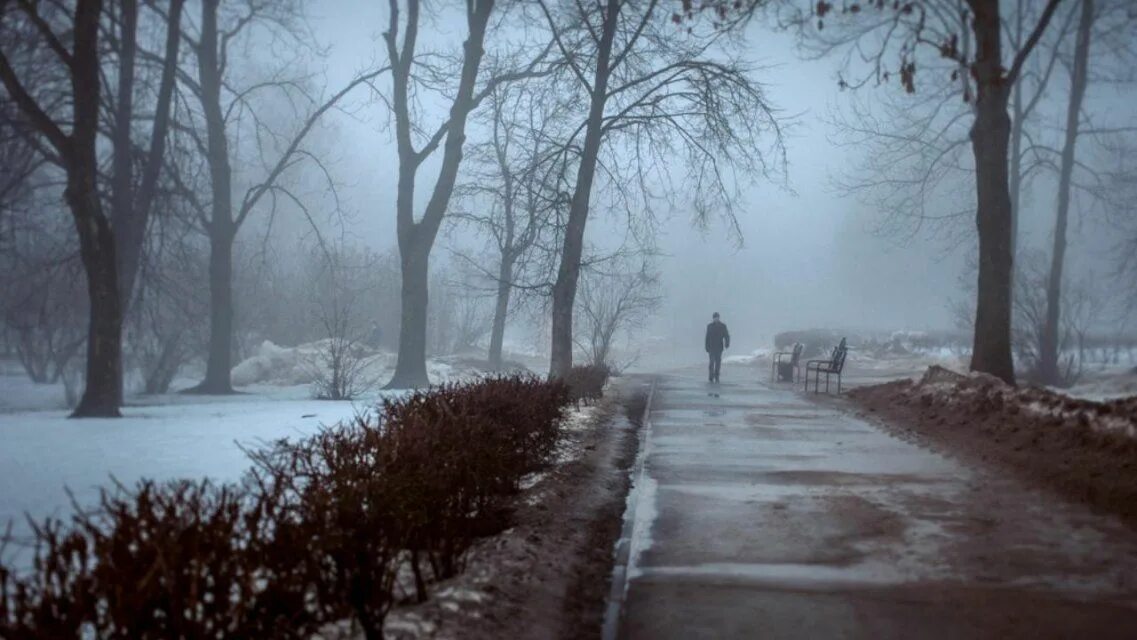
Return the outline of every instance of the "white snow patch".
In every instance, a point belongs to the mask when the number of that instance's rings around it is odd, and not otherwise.
[[[546,478],[548,477],[548,471],[542,471],[540,472],[531,473],[523,477],[519,484],[519,488],[523,491],[526,491],[530,490]]]
[[[752,365],[764,360],[768,360],[773,352],[773,350],[768,348],[759,348],[752,351],[748,354],[731,355],[723,358],[723,364],[731,364]]]
[[[323,366],[321,357],[327,350],[328,340],[323,340],[291,347],[283,347],[266,340],[259,346],[254,354],[236,365],[232,371],[232,381],[235,386],[242,387],[257,384],[280,386],[305,385],[313,383],[317,374]],[[483,371],[469,364],[469,359],[452,356],[427,359],[427,373],[432,384],[472,380],[485,375]],[[384,351],[374,351],[359,345],[356,354],[362,364],[359,376],[366,387],[377,387],[392,375],[397,359],[395,354]]]
[[[587,428],[597,413],[598,410],[596,406],[583,406],[585,407],[575,408],[568,412],[562,422],[561,429],[568,431],[579,431]]]
[[[1103,401],[1137,395],[1137,373],[1130,367],[1101,370],[1088,374],[1084,380],[1068,389],[1055,390],[1071,396],[1094,401]]]
[[[417,638],[430,636],[437,631],[437,625],[426,619],[416,612],[395,608],[388,615],[384,622],[384,635],[399,634],[399,637]]]
[[[637,492],[637,501],[631,538],[629,542],[629,555],[626,575],[629,583],[645,573],[640,565],[642,554],[653,546],[652,529],[659,514],[657,502],[658,482],[650,476],[645,467],[637,485],[633,490]],[[647,458],[647,451],[643,457]],[[645,447],[651,446],[645,443]]]

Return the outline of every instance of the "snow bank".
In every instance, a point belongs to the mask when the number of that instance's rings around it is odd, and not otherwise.
[[[963,374],[938,366],[931,366],[918,383],[903,394],[926,404],[939,404],[985,415],[1030,416],[1050,424],[1073,426],[1130,438],[1137,438],[1137,396],[1106,401],[1092,401],[1049,389],[1034,387],[1013,387],[986,373],[974,372]]]
[[[31,381],[21,369],[7,371],[0,375],[0,413],[7,413],[25,411],[50,410],[62,410],[68,408],[64,385],[60,383],[37,384]]]
[[[774,350],[766,348],[760,348],[752,351],[748,354],[731,355],[723,358],[723,364],[731,364],[752,365],[764,360],[769,360]]]
[[[236,365],[231,372],[233,385],[240,387],[253,385],[288,386],[312,384],[315,380],[318,372],[325,368],[322,356],[328,352],[329,340],[323,340],[291,347],[283,347],[266,340],[257,349],[253,355]],[[464,356],[444,356],[427,359],[427,373],[432,384],[473,380],[486,375],[481,363],[474,358]],[[387,380],[393,373],[397,359],[396,354],[384,351],[374,351],[362,346],[356,346],[356,355],[361,363],[360,378],[369,382],[369,386],[378,386]]]
[[[1117,368],[1095,372],[1088,375],[1085,380],[1064,391],[1068,395],[1089,400],[1102,401],[1131,396],[1137,396],[1137,373],[1131,368]]]
[[[311,384],[322,366],[322,355],[328,351],[329,340],[323,340],[291,347],[281,347],[266,339],[257,349],[253,355],[236,365],[231,371],[232,383],[241,387],[260,383],[281,386]],[[362,360],[364,377],[380,377],[394,369],[395,355],[385,352],[377,352],[358,347],[358,356]]]

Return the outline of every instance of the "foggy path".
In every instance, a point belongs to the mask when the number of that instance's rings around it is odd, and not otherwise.
[[[620,638],[883,638],[1132,637],[1137,605],[1137,538],[1116,521],[1095,515],[986,470],[977,470],[893,437],[827,403],[812,403],[796,386],[769,384],[755,368],[724,367],[723,384],[710,388],[697,368],[661,378],[654,400],[636,511],[636,525]]]

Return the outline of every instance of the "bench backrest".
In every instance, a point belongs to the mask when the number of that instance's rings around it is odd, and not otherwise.
[[[848,350],[847,345],[846,338],[842,338],[839,344],[835,349],[831,360],[830,369],[832,372],[840,374],[842,372],[844,364],[846,360]]]

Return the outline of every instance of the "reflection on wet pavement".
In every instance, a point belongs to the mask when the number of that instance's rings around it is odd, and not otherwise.
[[[626,638],[973,637],[1079,637],[1092,619],[1096,637],[1127,637],[1137,611],[1137,548],[1130,533],[1117,523],[1064,504],[987,472],[976,472],[952,460],[890,436],[870,424],[841,411],[838,404],[813,402],[794,388],[754,382],[753,374],[724,368],[724,383],[710,391],[694,370],[663,377],[657,389],[645,451],[644,470],[621,634]]]

